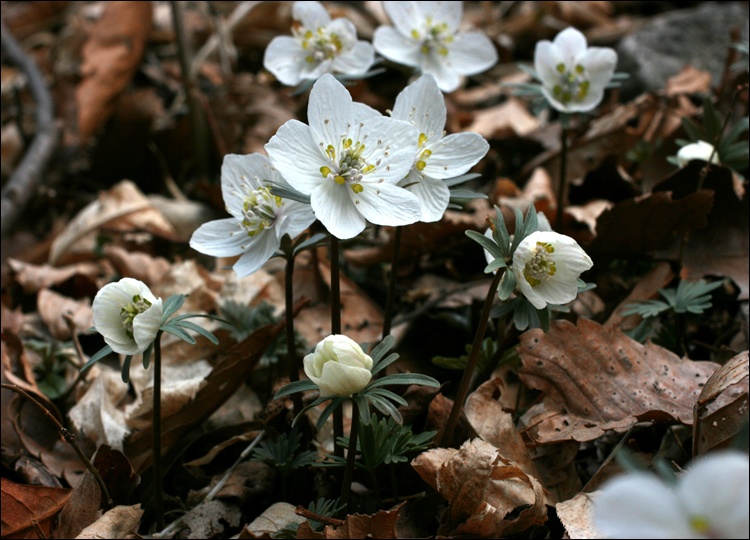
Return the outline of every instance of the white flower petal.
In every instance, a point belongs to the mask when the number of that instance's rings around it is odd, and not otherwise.
[[[560,52],[560,56],[563,62],[567,65],[573,64],[576,58],[586,50],[587,44],[585,36],[579,31],[572,27],[570,27],[557,34],[553,41],[555,48]]]
[[[296,237],[309,227],[315,220],[315,215],[310,205],[295,201],[289,200],[285,200],[281,210],[281,215],[289,218],[284,222],[284,226],[279,231],[279,237],[283,236],[284,232],[292,238]]]
[[[293,6],[293,18],[302,23],[303,27],[314,30],[322,26],[326,26],[331,20],[330,15],[321,3],[314,1],[296,1]]]
[[[239,219],[233,217],[209,222],[203,224],[194,232],[190,240],[190,247],[201,253],[216,257],[229,257],[238,255],[244,251],[243,244],[247,243],[248,238],[245,230],[241,226]]]
[[[233,268],[238,277],[245,277],[259,270],[275,252],[280,247],[280,241],[275,231],[267,230],[251,238],[247,238],[246,247],[243,254],[234,265]]]
[[[539,42],[535,45],[534,60],[534,68],[541,80],[545,88],[549,86],[554,86],[559,78],[559,74],[555,67],[562,62],[559,52],[550,41],[544,40]]]
[[[371,371],[365,368],[346,366],[336,362],[327,362],[323,367],[323,372],[319,384],[320,392],[321,396],[332,395],[338,395],[342,396],[351,395],[359,392],[366,387],[372,377]]]
[[[432,152],[430,158],[426,160],[426,165],[423,171],[425,175],[440,179],[455,177],[465,173],[485,156],[489,149],[489,144],[480,134],[469,132],[448,135],[429,147]]]
[[[448,32],[452,34],[457,32],[463,16],[463,2],[459,1],[442,1],[440,2],[416,2],[422,21],[429,17],[436,23],[444,23],[447,27]]]
[[[385,11],[399,33],[404,36],[410,36],[412,30],[420,27],[420,22],[423,18],[420,7],[419,6],[420,2],[412,1],[384,1],[382,4]]]
[[[373,37],[373,45],[376,51],[384,57],[394,62],[411,67],[417,67],[421,65],[421,59],[420,44],[408,38],[392,27],[388,26],[380,26],[375,31]]]
[[[356,207],[363,216],[373,224],[388,226],[398,226],[407,225],[419,221],[422,214],[420,202],[415,195],[404,189],[387,183],[379,184],[372,184],[366,183],[361,193],[357,194],[352,193],[351,197],[357,202]]]
[[[374,62],[375,49],[368,43],[363,41],[359,41],[351,47],[348,51],[344,52],[334,59],[332,67],[334,72],[353,76],[365,74],[370,68]]]
[[[305,59],[305,55],[298,41],[294,38],[287,36],[276,36],[271,41],[264,52],[263,66],[278,80],[283,84],[289,86],[296,86],[302,81],[301,72],[307,68]]]
[[[324,180],[319,168],[325,164],[325,159],[321,151],[313,140],[309,126],[297,120],[289,120],[279,128],[277,132],[264,147],[273,165],[290,186],[304,194],[308,195]]]
[[[441,137],[445,126],[447,113],[444,98],[433,76],[426,73],[402,90],[396,98],[391,117],[398,120],[408,121],[414,124],[420,132],[425,134],[429,140]]]
[[[340,239],[347,239],[352,238],[364,230],[366,223],[365,219],[356,208],[349,195],[351,189],[347,186],[341,186],[330,180],[321,184],[311,195],[311,204],[317,218],[326,228],[330,233]]]
[[[421,66],[422,71],[430,74],[434,77],[439,88],[444,92],[449,93],[455,91],[461,83],[461,76],[457,70],[447,63],[443,57],[435,52],[431,52],[430,54],[422,55]]]
[[[419,174],[412,170],[409,174],[400,184],[416,196],[421,205],[421,215],[419,221],[426,222],[433,222],[438,221],[442,218],[449,203],[450,197],[450,191],[444,181]]]
[[[701,538],[689,528],[685,514],[674,492],[654,475],[643,473],[630,473],[616,478],[603,485],[601,490],[595,494],[593,501],[594,507],[594,525],[603,535],[610,538],[656,539],[661,538]]]
[[[138,347],[138,352],[143,352],[154,340],[161,324],[163,309],[161,297],[159,298],[147,309],[143,313],[136,315],[133,321],[133,331],[134,339]]]
[[[710,158],[712,163],[719,163],[718,153],[714,151],[714,147],[711,144],[701,140],[694,143],[683,146],[677,153],[677,160],[681,167],[685,166],[692,160],[701,160],[707,162]]]
[[[459,74],[467,76],[477,74],[485,71],[495,65],[498,59],[497,51],[493,43],[484,33],[476,31],[457,34],[454,41],[451,45],[449,51],[449,58],[452,68],[456,70]]]
[[[342,137],[347,131],[347,125],[357,120],[354,115],[352,98],[348,90],[332,75],[327,74],[320,77],[311,90],[308,108],[308,118],[312,140],[319,149],[321,144],[325,146],[331,144],[337,147]],[[322,156],[322,149],[318,152]],[[319,163],[318,168],[323,164]]]

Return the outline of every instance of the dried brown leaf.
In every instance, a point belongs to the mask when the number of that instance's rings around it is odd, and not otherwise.
[[[100,507],[102,496],[100,488],[91,472],[86,470],[77,486],[73,490],[70,498],[60,514],[59,520],[54,534],[55,538],[74,538],[87,527],[99,519],[101,515]]]
[[[1,533],[4,538],[38,538],[32,523],[37,522],[43,533],[49,536],[52,524],[52,518],[64,507],[71,495],[71,489],[18,484],[4,477],[0,479],[0,493],[2,508]]]
[[[592,440],[611,430],[623,431],[639,421],[658,421],[691,425],[693,420],[693,406],[706,380],[719,366],[714,363],[681,359],[669,351],[653,344],[642,345],[616,329],[608,330],[597,323],[586,319],[579,319],[577,326],[565,320],[555,321],[546,334],[539,329],[530,330],[521,335],[519,353],[523,362],[519,375],[526,385],[544,392],[544,400],[530,409],[522,419],[527,436],[537,445],[569,440],[586,441]]]
[[[539,128],[539,121],[529,113],[527,108],[519,99],[511,98],[500,104],[477,112],[472,123],[465,130],[478,133],[486,139],[501,139],[513,135],[524,136]]]
[[[152,13],[151,3],[145,2],[126,1],[108,3],[102,16],[94,25],[88,40],[83,47],[81,71],[83,79],[76,90],[76,100],[78,108],[78,131],[74,142],[84,146],[111,115],[114,109],[117,97],[127,87],[138,67],[151,29]]]
[[[693,429],[694,455],[703,454],[715,448],[722,448],[731,442],[748,423],[749,416],[748,411],[749,376],[748,351],[744,351],[731,359],[717,370],[707,381],[696,404]]]
[[[72,278],[81,277],[92,282],[104,272],[102,265],[96,262],[87,261],[57,268],[46,264],[37,265],[14,259],[8,259],[8,264],[13,271],[15,280],[23,287],[25,293],[32,294],[39,291],[62,283]]]
[[[399,511],[403,503],[389,510],[381,510],[372,515],[352,514],[347,515],[343,525],[335,528],[329,525],[325,527],[322,538],[329,539],[364,539],[368,538],[391,539],[396,539],[396,525],[399,515]]]
[[[614,310],[604,325],[605,329],[611,330],[617,328],[624,330],[629,330],[635,328],[641,319],[639,315],[631,315],[627,317],[623,317],[622,312],[629,307],[633,302],[647,300],[655,298],[658,294],[658,290],[665,287],[671,282],[675,275],[668,262],[660,262],[642,277],[630,293]]]
[[[565,529],[569,538],[582,539],[592,539],[601,538],[602,534],[594,527],[593,523],[592,514],[593,508],[591,496],[587,493],[582,492],[571,499],[557,504],[556,507],[557,514]]]
[[[664,92],[666,96],[671,97],[681,94],[694,94],[707,95],[711,90],[712,76],[710,72],[698,69],[690,65],[685,65],[681,71],[667,80]]]
[[[138,533],[143,512],[139,504],[129,506],[117,506],[107,512],[103,515],[98,520],[81,531],[76,539],[91,539],[96,540],[106,538],[130,539],[141,538]]]
[[[154,257],[142,252],[136,252],[127,250],[119,246],[109,245],[103,249],[104,254],[114,267],[118,274],[124,277],[129,277],[140,280],[147,284],[154,284],[159,282],[171,268],[170,263],[162,257]]]
[[[62,315],[66,314],[72,317],[76,329],[82,331],[92,326],[93,322],[93,313],[89,299],[77,300],[59,294],[48,289],[42,289],[37,296],[37,309],[39,314],[52,335],[55,339],[63,341],[71,339],[71,328]]]

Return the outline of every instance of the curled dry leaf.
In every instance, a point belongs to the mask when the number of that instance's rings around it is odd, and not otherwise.
[[[590,441],[611,430],[621,432],[640,421],[657,421],[690,425],[693,421],[693,405],[707,379],[719,367],[716,363],[681,359],[668,350],[652,344],[642,345],[616,329],[608,330],[589,319],[579,319],[577,326],[565,320],[554,321],[546,334],[540,329],[530,330],[521,335],[519,353],[523,363],[518,375],[525,384],[544,393],[543,401],[529,409],[522,419],[526,434],[536,445],[570,440]]]
[[[113,265],[118,274],[124,277],[129,277],[140,280],[147,284],[156,284],[170,269],[171,265],[164,257],[153,257],[146,253],[129,251],[119,246],[109,245],[103,249],[104,254]]]
[[[381,510],[372,515],[352,514],[347,515],[342,525],[335,527],[329,525],[325,526],[323,533],[314,532],[307,521],[300,525],[297,538],[322,539],[364,539],[368,538],[391,539],[398,539],[396,528],[400,510],[404,503],[389,510]]]
[[[574,539],[591,539],[602,538],[602,534],[594,527],[592,516],[592,498],[588,493],[582,492],[571,499],[557,504],[556,507],[557,514],[565,529],[569,538]]]
[[[63,341],[71,339],[71,330],[62,315],[69,314],[75,324],[75,328],[80,332],[92,326],[93,322],[93,313],[89,299],[77,300],[59,294],[48,289],[44,289],[38,292],[37,301],[37,309],[42,319],[52,335],[55,339]]]
[[[151,2],[128,1],[107,3],[103,16],[94,24],[90,35],[82,50],[82,63],[81,68],[82,80],[76,90],[76,101],[78,108],[78,130],[76,143],[86,145],[90,139],[111,115],[114,110],[117,98],[128,85],[140,62],[151,29],[152,13]]]
[[[79,539],[91,539],[114,538],[127,539],[142,538],[137,535],[143,513],[140,504],[130,506],[117,506],[104,514],[95,522],[84,529],[76,538]]]
[[[539,121],[528,112],[528,108],[517,98],[510,98],[501,104],[477,112],[472,123],[465,130],[478,133],[486,139],[503,139],[512,135],[523,136],[539,128]]]
[[[270,506],[251,522],[244,527],[242,532],[240,538],[270,538],[276,532],[290,524],[301,524],[307,520],[304,517],[297,515],[295,511],[296,507],[290,503],[284,502],[277,502]]]
[[[533,526],[544,523],[547,519],[543,488],[537,479],[524,473],[515,462],[502,456],[496,447],[489,443],[477,438],[464,443],[459,450],[440,448],[422,453],[412,461],[412,466],[421,477],[435,488],[449,503],[449,511],[444,515],[439,534],[454,536],[460,535],[477,538],[497,538],[524,531]],[[510,513],[523,506],[515,518],[506,519]]]
[[[49,263],[55,265],[67,255],[90,255],[93,251],[96,241],[96,234],[99,228],[106,227],[120,231],[142,230],[155,235],[171,239],[175,236],[173,227],[140,191],[133,182],[124,180],[107,191],[100,193],[97,199],[81,210],[67,225],[60,235],[53,241],[49,255]]]
[[[749,382],[748,351],[744,351],[734,357],[714,372],[705,385],[695,405],[693,432],[694,455],[701,455],[715,448],[724,447],[732,441],[748,423],[748,404]]]
[[[36,265],[14,259],[8,259],[8,263],[14,274],[15,281],[21,285],[26,294],[32,294],[44,289],[58,285],[72,278],[81,277],[93,283],[103,272],[102,264],[95,262],[87,261],[57,268],[46,264]]]
[[[43,533],[49,537],[52,525],[52,519],[64,507],[71,495],[71,489],[18,484],[4,477],[0,479],[0,496],[2,507],[1,532],[3,539],[12,536],[16,538],[37,538],[32,523],[36,522]]]

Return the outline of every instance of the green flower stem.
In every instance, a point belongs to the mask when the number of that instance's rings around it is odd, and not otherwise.
[[[339,250],[339,245],[338,238],[331,234],[330,243],[330,280],[331,302],[331,334],[341,334],[341,318],[340,285]],[[335,443],[338,437],[343,436],[343,412],[341,408],[337,408],[333,413],[334,445],[334,455],[343,458],[344,453],[342,448]]]
[[[161,435],[161,353],[160,340],[162,332],[161,330],[157,332],[154,344],[154,350],[153,415],[153,459],[154,487],[156,522],[156,528],[161,531],[164,527],[164,508],[162,484],[163,484],[162,472]]]
[[[395,293],[398,269],[399,262],[400,248],[402,233],[402,227],[395,227],[393,241],[393,251],[388,289],[384,317],[382,335],[381,339],[385,339],[390,334],[393,315],[393,308],[395,300]]]
[[[297,358],[294,335],[293,276],[295,260],[295,255],[292,253],[287,256],[285,274],[285,293],[286,329],[288,374],[290,382],[299,381],[299,359]],[[303,409],[302,394],[298,392],[292,395],[293,405],[293,413],[295,417]]]
[[[344,477],[342,482],[341,501],[344,507],[348,507],[350,498],[351,486],[355,461],[356,453],[357,440],[359,428],[359,413],[356,401],[352,400],[352,418],[349,439],[349,444],[344,473]],[[342,407],[336,410],[342,411]]]
[[[65,428],[47,408],[47,407],[33,396],[15,384],[10,384],[2,383],[1,387],[12,391],[22,395],[37,406],[58,428],[65,441],[72,447],[87,469],[94,477],[101,491],[102,498],[105,502],[105,509],[113,508],[114,504],[107,487],[99,472],[84,454],[76,442],[76,435]]]
[[[480,318],[479,325],[476,332],[467,364],[460,382],[458,389],[441,441],[440,446],[445,447],[449,447],[452,442],[455,429],[465,401],[467,397],[469,388],[479,355],[496,292],[504,272],[498,270],[494,277],[489,289]]]
[[[561,133],[560,169],[558,183],[556,206],[555,230],[561,233],[563,222],[563,217],[566,200],[567,180],[567,164],[568,142],[567,116],[563,114],[561,121],[562,126]]]

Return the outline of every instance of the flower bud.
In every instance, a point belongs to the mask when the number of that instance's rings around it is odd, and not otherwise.
[[[126,355],[133,355],[145,351],[154,340],[159,330],[163,311],[161,298],[157,299],[143,282],[130,278],[124,278],[117,282],[105,285],[96,295],[92,305],[94,326],[114,352]]]
[[[678,152],[676,157],[680,167],[685,167],[691,160],[700,160],[708,162],[711,157],[711,163],[719,164],[718,153],[714,151],[713,145],[704,141],[697,141],[697,142],[683,146]]]
[[[305,373],[311,381],[318,385],[321,396],[349,396],[363,390],[371,380],[373,361],[355,341],[343,335],[330,335],[316,345],[315,351],[305,356],[303,360]]]

